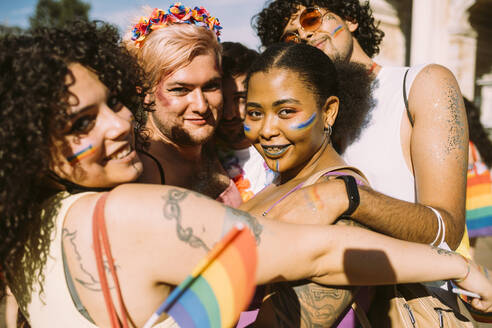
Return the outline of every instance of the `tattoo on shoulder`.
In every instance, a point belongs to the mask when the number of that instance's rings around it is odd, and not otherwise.
[[[222,235],[225,235],[236,223],[240,222],[244,224],[249,227],[253,234],[256,240],[257,245],[259,245],[261,240],[261,235],[263,231],[263,225],[261,225],[255,217],[246,212],[240,211],[236,209],[225,206],[224,205],[226,213],[222,230]]]
[[[194,248],[202,248],[206,250],[206,251],[210,251],[210,248],[206,245],[204,241],[198,237],[194,235],[193,229],[190,227],[184,228],[181,221],[182,217],[180,202],[186,198],[190,192],[188,191],[182,191],[177,189],[173,189],[169,191],[167,196],[162,196],[165,202],[163,210],[163,214],[166,219],[176,221],[176,230],[178,238],[182,241],[188,244]]]
[[[429,246],[433,249],[434,249],[438,254],[443,255],[451,256],[457,253],[450,251],[443,249],[440,248],[435,246]]]
[[[102,290],[101,285],[99,280],[84,267],[83,263],[82,258],[78,250],[76,242],[77,235],[77,231],[70,232],[68,229],[64,228],[62,231],[62,238],[70,243],[71,249],[74,255],[76,260],[79,264],[80,273],[72,274],[72,279],[78,283],[83,287],[89,290],[98,292]],[[106,259],[104,259],[104,267],[107,273],[110,273],[109,265]],[[112,280],[108,278],[109,287],[110,289],[114,288]],[[115,264],[116,271],[119,267]]]

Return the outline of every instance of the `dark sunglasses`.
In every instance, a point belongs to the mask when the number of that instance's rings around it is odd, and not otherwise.
[[[299,23],[302,29],[307,32],[313,32],[319,29],[322,23],[324,17],[328,12],[323,15],[318,7],[308,7],[303,10],[300,15],[299,19]],[[299,35],[295,32],[289,32],[281,36],[281,42],[290,42],[299,43],[302,41]]]

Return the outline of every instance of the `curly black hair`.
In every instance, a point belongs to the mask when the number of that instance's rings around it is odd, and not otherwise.
[[[370,57],[372,57],[379,53],[379,46],[384,36],[384,32],[378,28],[379,23],[376,25],[368,0],[363,5],[357,0],[273,0],[263,10],[252,18],[252,25],[261,41],[263,46],[267,46],[279,42],[284,29],[292,15],[298,11],[298,6],[312,7],[314,6],[324,8],[346,20],[358,23],[358,28],[353,34],[366,54]]]
[[[27,34],[6,36],[0,39],[0,234],[0,270],[23,309],[29,303],[34,284],[38,281],[41,292],[43,277],[40,271],[47,259],[52,229],[54,225],[47,212],[57,209],[42,208],[42,202],[54,194],[46,192],[46,177],[49,173],[50,156],[53,141],[62,137],[61,132],[68,122],[69,94],[68,88],[74,79],[68,65],[78,63],[94,71],[110,92],[132,111],[135,117],[137,129],[141,127],[142,113],[145,108],[144,95],[147,90],[143,73],[131,55],[121,45],[117,28],[102,22],[86,22],[80,21],[63,28],[41,28]],[[5,291],[5,281],[0,278],[0,291]]]
[[[317,104],[320,108],[330,96],[337,96],[340,101],[339,109],[331,138],[335,150],[341,153],[353,142],[358,138],[363,128],[369,120],[369,113],[373,104],[371,88],[371,78],[363,65],[351,63],[340,63],[334,64],[324,52],[314,47],[305,44],[285,43],[277,43],[267,48],[252,65],[246,79],[246,85],[253,74],[260,72],[266,72],[274,68],[285,69],[297,73],[301,79],[315,96]]]
[[[469,137],[470,141],[474,143],[483,161],[489,168],[492,167],[492,141],[489,139],[488,134],[480,120],[480,108],[467,98],[463,97],[465,107],[466,111],[469,131]]]

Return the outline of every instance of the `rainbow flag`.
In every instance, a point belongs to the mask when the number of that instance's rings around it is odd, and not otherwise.
[[[487,169],[480,173],[473,169],[468,171],[467,180],[466,211],[466,223],[470,237],[474,237],[492,235],[492,185],[490,173]]]
[[[162,313],[167,312],[181,328],[191,328],[196,327],[205,328],[232,327],[236,322],[241,312],[247,308],[254,294],[255,288],[257,259],[256,242],[250,230],[240,222],[223,238],[197,266],[194,270],[169,296],[143,327],[150,328],[157,320]]]

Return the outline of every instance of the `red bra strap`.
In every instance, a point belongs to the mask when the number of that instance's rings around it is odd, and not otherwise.
[[[101,195],[96,204],[93,215],[93,241],[99,278],[107,310],[110,317],[111,327],[114,328],[119,328],[121,327],[128,328],[127,311],[122,298],[121,291],[112,256],[105,222],[104,209],[108,193],[106,192]],[[106,257],[113,281],[117,292],[119,305],[122,318],[122,322],[120,322],[112,299],[107,278],[103,259],[102,248],[104,248],[104,254]]]

